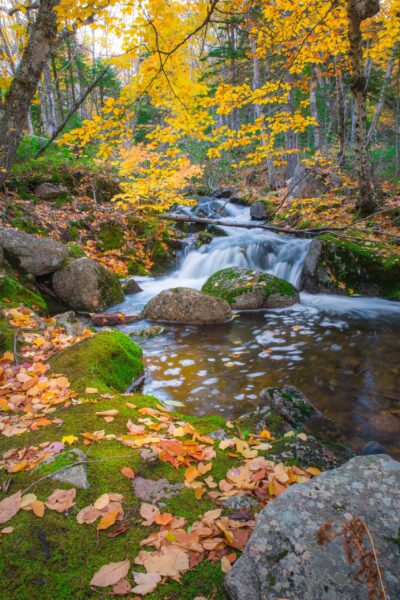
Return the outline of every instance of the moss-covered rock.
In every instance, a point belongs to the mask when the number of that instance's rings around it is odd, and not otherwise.
[[[380,296],[394,300],[400,300],[400,259],[399,255],[389,258],[382,252],[382,248],[372,246],[368,243],[340,240],[328,235],[314,240],[311,244],[303,269],[301,288],[312,293],[328,293],[359,294],[369,296]]]
[[[130,384],[134,380],[143,373],[143,365],[141,361],[142,350],[128,336],[118,331],[108,331],[100,333],[58,353],[50,359],[52,372],[61,373],[67,376],[75,390],[82,391],[87,387],[94,387],[102,391],[109,389],[124,391]]]
[[[69,261],[60,269],[54,273],[52,280],[54,290],[58,297],[68,306],[76,310],[80,310],[92,312],[101,311],[108,307],[123,301],[124,297],[120,281],[114,273],[106,269],[95,261],[85,257],[77,260]]]
[[[44,312],[47,308],[46,302],[39,293],[36,293],[26,287],[16,279],[8,275],[0,276],[0,306],[7,308],[23,305],[33,309],[39,312]]]
[[[298,293],[295,287],[290,283],[271,274],[258,272],[250,269],[244,268],[230,267],[219,271],[213,274],[205,283],[202,288],[203,292],[216,297],[224,299],[234,308],[240,310],[249,310],[267,308],[273,308],[290,306],[299,301]]]

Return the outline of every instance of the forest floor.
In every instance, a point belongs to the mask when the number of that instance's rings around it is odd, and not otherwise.
[[[0,501],[1,543],[1,597],[16,600],[30,598],[59,600],[88,597],[105,589],[106,594],[124,595],[131,589],[130,598],[149,594],[149,598],[223,598],[222,579],[244,547],[254,526],[254,515],[289,485],[306,481],[320,472],[315,466],[278,462],[270,457],[285,445],[286,437],[274,433],[275,420],[271,419],[270,428],[255,434],[248,423],[227,422],[219,417],[188,417],[172,412],[153,397],[124,392],[129,381],[129,354],[135,345],[122,333],[84,331],[80,337],[71,337],[50,318],[41,318],[27,308],[10,308],[5,315],[11,326],[23,340],[15,353],[7,351],[0,360],[3,417],[1,424],[1,485],[5,498]],[[79,341],[81,371],[69,359],[70,345]],[[307,443],[307,435],[296,430],[288,438],[298,437],[299,443]],[[57,472],[65,478],[58,482],[50,477]],[[65,347],[54,362],[48,357]],[[83,480],[91,483],[89,489],[80,489]]]

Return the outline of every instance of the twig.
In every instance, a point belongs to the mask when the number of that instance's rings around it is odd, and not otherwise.
[[[384,585],[380,567],[374,542],[372,536],[368,527],[364,520],[360,517],[359,517],[361,522],[363,523],[365,530],[369,538],[374,556],[378,574],[384,599],[385,600],[387,600],[387,597]]]

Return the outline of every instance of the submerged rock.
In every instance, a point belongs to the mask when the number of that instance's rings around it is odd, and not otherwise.
[[[216,297],[226,300],[234,309],[241,310],[248,310],[287,307],[299,302],[299,296],[295,287],[290,283],[273,275],[252,270],[247,268],[230,267],[221,270],[213,274],[205,283],[202,288],[203,292]]]
[[[32,235],[11,229],[0,228],[0,244],[5,256],[13,266],[20,268],[24,271],[35,276],[40,276],[52,273],[58,269],[66,258],[68,254],[68,247],[56,241],[49,238],[39,238]]]
[[[165,290],[149,301],[143,311],[143,317],[152,321],[162,321],[193,324],[211,324],[224,323],[230,320],[232,316],[231,310],[229,305],[226,301],[189,288],[174,288],[169,290]]]
[[[99,312],[108,307],[123,301],[124,295],[118,277],[93,260],[88,258],[80,258],[69,263],[54,273],[53,278],[53,288],[58,297],[69,306],[75,310],[94,312]]]
[[[395,300],[400,300],[400,258],[389,258],[385,257],[369,246],[345,240],[338,240],[328,235],[312,241],[304,263],[300,289],[311,293],[358,294],[369,296],[380,296]]]
[[[350,524],[352,517],[359,517],[366,523],[374,544],[387,596],[394,599],[398,597],[398,535],[400,524],[399,500],[400,476],[400,463],[385,455],[353,458],[342,466],[322,474],[305,484],[291,486],[278,498],[268,504],[261,512],[257,520],[255,529],[242,555],[225,578],[225,587],[230,600],[276,600],[280,598],[309,600],[320,599],[339,599],[364,600],[370,595],[365,573],[371,574],[375,568],[375,585],[377,590],[381,589],[376,570],[376,563],[372,558],[370,569],[363,569],[352,540],[356,540],[356,534],[351,535],[347,547],[341,534],[329,541],[329,535],[323,536],[323,532],[339,534],[344,526]],[[359,537],[363,546],[363,556],[372,549],[369,537],[361,522]],[[346,550],[350,546],[355,562],[349,561]]]

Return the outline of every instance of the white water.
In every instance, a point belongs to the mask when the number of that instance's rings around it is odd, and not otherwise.
[[[188,287],[199,290],[210,275],[221,269],[232,266],[249,268],[270,273],[287,280],[297,287],[300,281],[302,268],[311,240],[280,235],[257,228],[248,230],[234,227],[221,227],[224,236],[214,238],[212,242],[197,249],[192,249],[189,242],[187,252],[182,256],[177,269],[167,276],[154,278],[136,278],[144,291],[129,297],[120,307],[125,311],[139,310],[154,296],[163,290],[175,287]],[[349,298],[344,296],[323,294],[315,295],[301,293],[301,304],[305,307],[313,308],[326,313],[369,319],[383,317],[400,317],[400,303],[377,298],[355,297]],[[251,222],[249,208],[234,205],[225,201],[206,198],[202,198],[194,209],[182,209],[189,214],[211,217],[242,223]],[[298,306],[292,310],[299,310]]]

